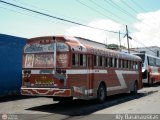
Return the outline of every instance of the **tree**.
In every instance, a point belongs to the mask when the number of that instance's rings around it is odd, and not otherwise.
[[[111,49],[119,49],[119,45],[115,44],[108,44],[106,47],[106,48]],[[121,48],[126,48],[126,47],[121,45]]]

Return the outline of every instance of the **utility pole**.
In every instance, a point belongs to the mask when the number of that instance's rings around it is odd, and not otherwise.
[[[127,38],[128,50],[129,55],[130,54],[129,43],[128,32],[128,28],[126,24],[126,34]]]
[[[129,41],[129,39],[133,39],[128,35],[128,28],[126,24],[126,33],[124,37],[127,36],[127,40],[128,48],[128,53],[130,54]]]
[[[108,48],[107,37],[106,35],[105,45],[106,43],[106,48]]]
[[[120,30],[119,33],[119,41],[120,47],[119,48],[121,53],[121,41],[120,34]]]

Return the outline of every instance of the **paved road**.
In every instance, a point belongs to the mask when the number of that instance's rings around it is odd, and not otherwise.
[[[140,90],[138,94],[133,96],[129,94],[122,94],[108,97],[108,99],[105,103],[101,104],[96,103],[94,100],[89,101],[79,100],[75,100],[71,103],[64,104],[60,104],[57,102],[53,102],[52,98],[34,97],[35,98],[30,97],[26,97],[8,98],[4,98],[0,100],[0,113],[3,114],[10,114],[7,116],[19,120],[19,119],[28,120],[51,120],[49,119],[58,120],[68,120],[80,119],[78,120],[86,119],[84,120],[89,119],[96,120],[100,118],[102,118],[106,119],[106,114],[113,114],[134,113],[155,113],[160,114],[160,85],[157,85],[153,87],[147,87]]]

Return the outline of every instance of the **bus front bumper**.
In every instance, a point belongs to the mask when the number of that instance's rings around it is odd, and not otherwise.
[[[67,97],[71,97],[71,89],[67,89],[53,88],[32,88],[22,87],[21,90],[21,94],[24,95],[39,96],[54,96]]]

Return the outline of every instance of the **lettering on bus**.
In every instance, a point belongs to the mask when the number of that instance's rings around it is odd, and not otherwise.
[[[47,44],[40,44],[37,43],[33,44],[27,44],[25,47],[24,52],[27,53],[32,53],[47,52],[54,52],[54,45],[55,43]],[[69,50],[68,46],[64,43],[56,43],[57,44],[57,51],[68,51]]]
[[[42,84],[54,84],[54,81],[46,76],[42,76],[38,79],[35,79],[35,85]]]

